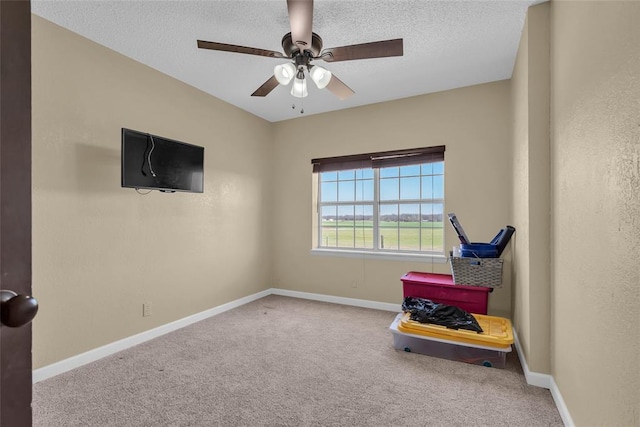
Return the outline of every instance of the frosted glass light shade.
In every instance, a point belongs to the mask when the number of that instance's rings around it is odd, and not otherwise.
[[[330,71],[319,66],[313,66],[310,71],[310,76],[315,83],[318,89],[322,89],[326,87],[330,81],[332,77],[332,73]]]
[[[302,98],[307,96],[308,95],[306,79],[296,77],[293,83],[291,93],[294,97]]]
[[[274,75],[279,83],[279,84],[283,85],[287,85],[294,77],[296,73],[296,66],[292,63],[287,63],[283,64],[277,65],[274,68]]]

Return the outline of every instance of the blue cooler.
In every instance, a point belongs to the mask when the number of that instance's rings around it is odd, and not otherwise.
[[[498,248],[496,244],[488,243],[472,243],[468,244],[460,244],[461,254],[462,257],[485,258],[499,258],[499,252]]]
[[[462,257],[485,258],[499,258],[509,242],[515,230],[515,228],[509,225],[499,231],[499,233],[494,237],[490,243],[471,243],[454,213],[450,213],[447,215],[461,242],[460,247]]]

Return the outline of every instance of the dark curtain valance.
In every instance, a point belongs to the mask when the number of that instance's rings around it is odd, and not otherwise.
[[[442,161],[444,160],[445,145],[439,146],[419,148],[353,155],[312,159],[313,173],[365,168],[377,168],[418,164]]]

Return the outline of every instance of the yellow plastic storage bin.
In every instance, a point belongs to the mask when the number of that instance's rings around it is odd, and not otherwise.
[[[478,323],[483,330],[483,333],[460,329],[456,330],[433,324],[425,324],[410,319],[410,313],[404,313],[398,325],[398,330],[402,332],[411,334],[446,339],[452,341],[499,348],[509,348],[513,342],[513,332],[510,320],[505,318],[478,314],[472,314]]]
[[[506,364],[506,355],[512,351],[511,344],[504,347],[489,346],[465,337],[466,341],[451,335],[441,333],[437,334],[425,335],[424,331],[408,332],[406,328],[401,328],[401,322],[405,317],[405,313],[399,313],[389,328],[393,336],[393,345],[395,349],[456,361],[496,368],[504,368]],[[475,335],[482,335],[474,332],[470,332]],[[416,325],[415,329],[419,329]]]

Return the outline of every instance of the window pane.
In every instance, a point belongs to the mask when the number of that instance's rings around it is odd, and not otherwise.
[[[422,228],[421,249],[424,251],[444,251],[444,229],[435,223],[425,223]]]
[[[322,182],[329,181],[333,181],[337,180],[337,172],[333,171],[335,172],[322,172],[320,175],[320,179]]]
[[[433,198],[443,199],[444,197],[444,176],[442,175],[436,175],[434,176],[433,177]]]
[[[369,227],[373,226],[373,205],[356,205],[355,208],[355,220],[359,223],[356,225],[363,226],[367,226]]]
[[[372,249],[374,248],[373,233],[373,205],[357,205],[355,208],[355,248],[363,248]]]
[[[355,187],[356,193],[356,201],[372,201],[374,198],[374,187],[373,180],[357,180],[356,183],[356,189]]]
[[[426,203],[421,205],[421,214],[422,218],[421,227],[421,251],[436,251],[440,252],[444,251],[443,204],[441,203]]]
[[[426,227],[421,229],[421,250],[424,251],[440,251],[440,252],[444,250],[443,243],[443,228],[440,227],[436,228],[437,227],[430,228]]]
[[[409,165],[405,166],[401,166],[400,169],[400,176],[419,176],[420,174],[421,169],[420,165]]]
[[[433,188],[433,176],[424,176],[420,179],[422,180],[421,197],[424,199],[430,199],[434,198],[433,193],[434,195]]]
[[[380,249],[393,250],[398,250],[398,228],[382,228],[379,230],[380,240]]]
[[[353,227],[354,213],[354,208],[353,204],[348,206],[338,206],[338,218],[340,227],[348,223],[348,227]]]
[[[355,201],[355,181],[338,181],[338,201]]]
[[[425,164],[422,164],[421,167],[421,171],[422,175],[429,175],[433,174],[433,163],[429,163]]]
[[[414,250],[418,251],[420,248],[420,204],[401,204],[399,207],[399,249],[404,250]]]
[[[322,227],[321,230],[320,242],[319,246],[324,247],[337,247],[337,228],[333,227]]]
[[[441,203],[434,203],[433,206],[433,210],[434,220],[437,222],[441,222],[441,224],[444,220],[444,213],[443,215],[444,209],[444,205]]]
[[[349,206],[338,206],[338,220],[337,224],[338,228],[338,238],[337,247],[354,247],[354,205]]]
[[[323,206],[321,209],[321,220],[320,239],[319,246],[324,247],[336,247],[337,243],[337,206]]]
[[[399,231],[399,249],[403,250],[407,250],[420,251],[420,228],[403,228],[402,225]]]
[[[380,206],[379,215],[380,227],[384,227],[386,222],[394,222],[394,227],[397,227],[398,211],[398,204],[386,204]]]
[[[386,179],[380,179],[380,200],[399,200],[399,178],[388,178]]]
[[[401,204],[399,207],[399,214],[400,226],[405,228],[410,227],[419,227],[420,223],[420,204]]]
[[[390,177],[398,177],[399,175],[399,168],[397,167],[389,167],[385,168],[381,168],[379,169],[379,173],[381,178]]]
[[[321,185],[321,199],[320,197],[321,202],[333,202],[337,201],[337,182],[330,182],[324,183],[324,181]]]
[[[413,177],[409,178],[400,178],[400,199],[405,200],[411,199],[416,200],[420,198],[420,177]]]
[[[322,225],[324,226],[328,226],[332,224],[327,224],[327,222],[332,223],[334,223],[337,219],[337,206],[323,206],[321,209],[321,213]]]
[[[367,169],[360,169],[356,170],[356,178],[359,179],[373,179],[374,175],[373,169],[369,168]]]
[[[355,170],[346,170],[342,171],[339,171],[338,174],[338,179],[341,180],[351,180],[355,179]]]
[[[436,224],[435,226],[442,226],[443,218],[443,203],[426,203],[421,205],[421,217],[424,222],[431,222]]]
[[[372,249],[374,248],[373,233],[373,227],[355,227],[355,248],[361,248]]]
[[[337,246],[340,247],[350,248],[354,248],[354,228],[342,228],[342,227],[338,229],[338,242]]]
[[[444,174],[444,162],[437,162],[433,163],[433,173],[436,174]]]
[[[397,203],[392,205],[380,205],[379,223],[380,247],[382,249],[398,249],[398,207]]]

